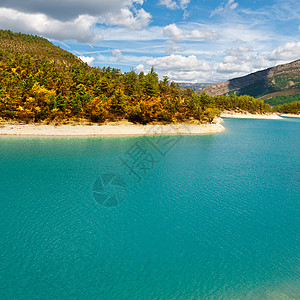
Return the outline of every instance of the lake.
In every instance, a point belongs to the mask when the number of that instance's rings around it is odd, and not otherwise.
[[[300,223],[299,215],[300,183],[300,120],[287,118],[283,120],[259,120],[225,119],[226,132],[200,136],[171,136],[108,138],[76,138],[0,137],[1,261],[1,299],[300,299],[300,267],[299,250]]]

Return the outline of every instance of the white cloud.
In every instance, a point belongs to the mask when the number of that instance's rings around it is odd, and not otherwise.
[[[178,9],[182,9],[185,10],[189,4],[191,0],[181,0],[177,1],[173,0],[160,0],[160,4],[163,5],[172,10]]]
[[[251,51],[254,49],[250,46],[246,47],[247,46],[239,46],[238,49],[238,51],[242,52],[246,52]]]
[[[232,52],[231,55],[224,56],[221,61],[219,60],[208,62],[199,58],[194,55],[185,56],[172,54],[170,56],[154,58],[146,61],[147,66],[153,66],[158,70],[162,71],[163,74],[168,76],[172,80],[176,81],[197,82],[218,82],[246,75],[253,72],[274,66],[275,64],[264,55],[258,55],[251,47],[241,46],[236,49],[230,50],[227,52]]]
[[[153,65],[162,74],[169,76],[171,80],[197,82],[217,82],[241,76],[300,58],[299,39],[293,39],[294,31],[289,35],[280,31],[280,28],[275,30],[273,26],[268,26],[271,17],[274,11],[273,6],[269,5],[270,13],[265,15],[269,8],[265,7],[262,15],[252,14],[247,14],[241,9],[237,11],[238,0],[232,1],[226,0],[219,12],[234,12],[234,14],[226,14],[216,22],[207,21],[203,24],[199,24],[190,22],[183,24],[171,24],[165,27],[163,33],[168,40],[167,44],[171,47],[167,53],[181,54],[183,55],[175,55],[176,61],[171,60],[172,54],[163,58],[160,52],[155,55],[160,56],[143,62],[144,66]],[[210,70],[204,70],[198,69],[197,61],[209,61]],[[216,37],[219,37],[216,42],[211,43],[209,40],[209,34],[204,34],[210,30],[217,33]],[[285,14],[290,21],[289,16],[294,20],[299,8],[295,7],[293,14]],[[190,42],[194,36],[207,42],[202,43]],[[298,32],[299,22],[299,17],[294,27]],[[277,10],[276,19],[282,18]],[[195,56],[194,60],[188,60],[187,57]],[[294,41],[294,43],[287,43],[290,41]]]
[[[183,19],[186,20],[190,15],[190,13],[186,10],[184,10]]]
[[[263,57],[255,57],[257,58],[252,61],[252,65],[253,71],[265,69],[274,66],[274,62],[271,61]]]
[[[234,0],[230,0],[225,4],[226,3],[222,3],[211,13],[210,17],[214,16],[214,15],[224,12],[231,11],[237,8],[238,7],[238,3]]]
[[[177,1],[169,0],[160,0],[160,4],[166,6],[168,8],[173,10],[178,8],[178,6],[176,2]]]
[[[186,47],[177,44],[172,42],[167,42],[168,46],[169,44],[169,48],[167,48],[165,52],[169,55],[174,53],[177,52],[182,52],[186,51]]]
[[[202,30],[194,29],[196,30],[192,30],[190,34],[186,35],[187,38],[193,39],[197,39],[207,41],[214,41],[219,39],[219,34],[216,32],[209,30]]]
[[[205,76],[204,75],[202,72],[195,71],[187,72],[178,72],[170,71],[172,72],[168,72],[167,75],[171,80],[179,82],[188,82],[199,81],[197,80],[202,81],[201,79]]]
[[[132,41],[139,43],[140,47],[147,49],[154,44],[157,47],[153,41],[154,39],[159,40],[163,40],[164,38],[163,32],[163,28],[156,26],[151,26],[138,30],[129,30],[125,27],[121,27],[111,26],[113,27],[100,28],[103,35],[103,39],[106,41],[119,41],[126,44],[126,47],[134,46],[134,50],[136,51],[138,50],[135,45]],[[149,41],[149,45],[145,45],[145,41]],[[160,43],[160,47],[163,48],[163,47]]]
[[[275,35],[274,32],[265,28],[261,28],[260,26],[254,26],[254,20],[242,20],[239,22],[236,21],[223,23],[219,26],[220,42],[222,42],[222,49],[232,47],[233,43],[242,47],[251,47],[257,51],[261,52],[269,49],[270,45],[277,44],[279,39],[285,41],[286,37],[285,36]]]
[[[96,41],[97,39],[101,38],[101,35],[95,35],[91,30],[92,25],[98,20],[95,17],[84,15],[79,16],[72,21],[63,22],[58,20],[52,19],[43,14],[36,14],[19,12],[12,9],[0,8],[0,27],[4,29],[9,29],[15,31],[20,31],[27,33],[41,35],[58,40],[64,40],[73,39],[82,42]]]
[[[143,4],[144,0],[89,0],[85,1],[73,0],[70,6],[70,0],[33,1],[13,0],[2,0],[0,10],[0,28],[5,29],[9,29],[26,33],[42,35],[59,41],[71,39],[81,42],[88,42],[92,43],[101,38],[100,34],[96,33],[97,23],[108,25],[125,27],[138,30],[148,25],[151,19],[151,15],[143,9],[137,7]]]
[[[223,62],[226,63],[233,63],[237,61],[239,59],[235,56],[229,55],[227,57],[226,55],[223,59]]]
[[[180,0],[179,3],[180,3],[180,7],[183,9],[186,9],[189,4],[191,0]]]
[[[300,42],[289,42],[282,46],[280,46],[271,52],[268,58],[272,60],[281,60],[286,61],[300,59]]]
[[[151,14],[147,12],[143,9],[133,9],[134,13],[128,8],[122,8],[120,13],[118,14],[109,14],[104,18],[104,22],[108,25],[112,25],[123,26],[132,29],[141,29],[149,24],[151,19]]]
[[[159,70],[176,70],[180,71],[184,70],[193,71],[191,70],[206,71],[211,70],[211,68],[210,64],[205,61],[198,60],[196,56],[194,55],[193,55],[186,57],[185,56],[172,54],[172,55],[164,57],[160,57],[152,59],[148,61],[147,60],[147,64],[154,67]]]
[[[135,5],[142,5],[144,1],[142,0],[96,0],[84,0],[86,1],[78,0],[55,0],[47,1],[39,0],[41,1],[29,0],[26,1],[22,0],[1,0],[1,7],[9,8],[28,13],[39,13],[44,14],[52,18],[63,21],[70,20],[76,18],[80,15],[88,15],[97,17],[105,15],[111,12],[119,12],[121,8],[126,8],[131,7]]]
[[[189,32],[186,32],[177,27],[176,24],[169,24],[168,26],[164,27],[164,28],[163,32],[165,37],[168,37],[171,41],[176,42],[177,42],[184,39],[195,39],[209,41],[216,40],[220,37],[218,33],[211,30],[205,30],[195,29]]]
[[[182,30],[177,27],[176,24],[170,24],[165,27],[164,28],[163,32],[165,37],[167,37],[174,41],[178,41],[184,38],[185,36],[185,35]]]
[[[79,56],[79,57],[82,61],[87,63],[89,66],[93,66],[93,63],[95,59],[94,57],[83,56]]]
[[[120,49],[114,49],[113,51],[112,49],[112,54],[115,58],[116,57],[117,60],[122,60],[124,58]]]
[[[235,49],[230,49],[226,51],[227,55],[223,57],[222,61],[215,66],[216,72],[221,73],[229,73],[227,74],[235,73],[239,73],[243,75],[263,69],[271,66],[275,63],[272,63],[268,60],[263,57],[263,55],[259,55],[253,50],[252,46],[241,45]]]
[[[285,22],[295,20],[298,22],[300,17],[300,8],[298,0],[286,0],[284,1],[273,1],[276,2],[272,5],[266,5],[259,8],[260,9],[241,8],[240,11],[244,16],[246,18],[251,18],[255,21],[259,20],[264,23],[269,22],[273,24],[274,21],[283,21]]]
[[[225,52],[229,55],[227,56],[230,56],[239,57],[244,55],[246,53],[253,52],[253,47],[251,46],[247,46],[249,47],[245,46],[242,45],[237,48],[235,49],[230,49]]]
[[[135,70],[137,73],[144,72],[145,67],[144,66],[143,64],[139,64],[139,65],[135,67]]]
[[[245,63],[239,63],[238,58],[237,60],[233,60],[232,62],[223,63],[223,62],[220,63],[217,69],[218,72],[225,73],[241,72],[250,73],[251,71],[251,70],[250,66]]]
[[[267,7],[267,10],[264,11],[270,19],[275,20],[285,21],[290,20],[299,20],[300,14],[300,10],[299,1],[297,0],[286,0],[284,1],[275,1],[278,3],[276,3],[270,7]]]

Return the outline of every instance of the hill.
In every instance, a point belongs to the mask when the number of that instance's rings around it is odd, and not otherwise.
[[[30,35],[19,33],[14,33],[9,30],[0,30],[0,49],[12,51],[33,56],[40,58],[46,58],[53,62],[55,62],[59,64],[68,65],[81,63],[81,60],[77,57],[69,52],[64,50],[59,47],[54,45],[46,39],[35,35]]]
[[[161,82],[153,69],[147,74],[142,73],[137,74],[133,71],[123,74],[117,69],[113,69],[109,67],[100,69],[90,67],[72,54],[54,45],[46,39],[39,37],[0,29],[0,118],[7,120],[14,120],[18,122],[78,122],[82,121],[95,122],[100,122],[124,120],[145,124],[151,122],[182,122],[188,120],[204,122],[211,122],[220,111],[207,102],[203,101],[192,92],[181,89],[178,85],[166,78]]]
[[[250,111],[254,113],[263,113],[271,110],[270,106],[249,96],[226,96],[212,97],[204,93],[200,95],[196,93],[191,89],[183,89],[178,84],[169,81],[167,77],[160,81],[153,68],[148,74],[131,72],[121,73],[119,69],[105,68],[92,68],[72,54],[55,46],[44,38],[1,30],[0,35],[0,119],[19,122],[53,122],[57,124],[69,122],[93,122],[102,123],[108,121],[126,120],[142,124],[153,123],[212,122],[222,109],[243,110]]]
[[[300,60],[296,60],[296,61],[259,71],[242,77],[236,78],[223,82],[211,85],[204,89],[209,95],[213,96],[234,93],[238,95],[242,95],[246,94],[257,98],[264,96],[264,100],[272,98],[274,93],[282,91],[286,91],[285,96],[291,95],[295,95],[294,88],[300,88]]]

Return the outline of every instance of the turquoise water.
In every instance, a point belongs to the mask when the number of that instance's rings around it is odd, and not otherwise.
[[[300,299],[299,231],[300,167],[300,123],[298,119],[274,120],[242,120],[226,119],[224,125],[227,129],[224,133],[202,136],[193,136],[109,138],[40,138],[0,137],[1,260],[0,299]],[[112,184],[106,185],[105,178],[113,178]]]

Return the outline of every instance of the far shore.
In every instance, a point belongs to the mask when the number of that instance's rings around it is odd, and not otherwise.
[[[298,114],[281,114],[281,117],[287,117],[296,118],[300,118],[300,114],[296,115]]]
[[[19,124],[4,124],[0,126],[0,135],[13,136],[47,136],[68,137],[93,136],[97,137],[116,136],[132,136],[155,135],[196,135],[217,133],[225,130],[225,128],[220,124],[222,120],[218,117],[213,124],[173,124],[161,125],[157,124],[153,125],[138,125],[128,122],[107,124],[103,125],[58,125],[26,124],[23,125]]]
[[[280,114],[273,113],[259,114],[253,114],[246,112],[239,112],[225,111],[221,113],[221,118],[232,118],[251,119],[269,119],[276,120],[283,119]]]

